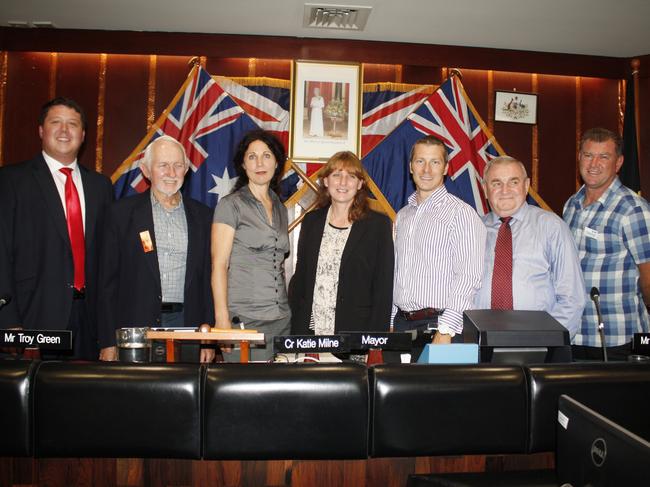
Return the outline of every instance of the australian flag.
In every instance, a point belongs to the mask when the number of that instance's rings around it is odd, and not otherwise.
[[[237,177],[232,161],[236,145],[245,133],[259,127],[255,122],[204,69],[197,66],[193,70],[170,106],[165,110],[152,129],[112,177],[116,199],[143,191],[148,188],[148,182],[142,175],[139,168],[146,146],[158,137],[164,135],[172,136],[183,144],[190,162],[190,167],[182,190],[186,195],[211,207],[215,206],[219,198],[229,194]]]
[[[363,162],[370,176],[380,189],[395,211],[399,211],[406,203],[409,196],[415,189],[409,171],[409,157],[411,148],[415,141],[427,135],[434,135],[445,143],[449,156],[448,172],[445,184],[450,192],[462,199],[475,208],[480,215],[487,213],[487,206],[481,185],[484,167],[489,160],[500,155],[485,127],[468,100],[458,77],[454,76],[446,81],[400,124],[364,157]]]

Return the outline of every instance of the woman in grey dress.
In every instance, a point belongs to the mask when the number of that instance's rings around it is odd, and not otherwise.
[[[214,299],[216,327],[230,329],[233,317],[238,317],[246,328],[253,328],[265,334],[266,347],[251,347],[251,360],[269,360],[272,356],[272,341],[274,336],[288,334],[290,326],[290,311],[287,298],[283,263],[290,250],[287,226],[287,212],[278,195],[279,183],[282,168],[286,158],[282,144],[269,132],[258,130],[249,133],[242,139],[234,157],[238,180],[231,194],[220,199],[215,209],[212,228],[212,290]],[[225,361],[239,361],[239,354],[237,348],[231,351],[225,348],[224,357]]]

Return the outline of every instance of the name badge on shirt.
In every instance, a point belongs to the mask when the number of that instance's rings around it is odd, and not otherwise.
[[[585,227],[584,232],[587,238],[598,239],[599,235],[599,232],[589,227]]]
[[[148,230],[146,231],[140,232],[139,234],[144,252],[147,253],[153,251],[153,243],[149,232]]]

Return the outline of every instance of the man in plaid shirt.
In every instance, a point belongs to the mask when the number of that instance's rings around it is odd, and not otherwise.
[[[565,204],[563,216],[573,233],[577,243],[587,294],[596,286],[600,292],[600,303],[603,320],[608,359],[625,360],[631,352],[631,341],[635,332],[649,332],[649,319],[646,304],[650,304],[650,206],[647,201],[622,184],[616,175],[623,163],[622,140],[617,134],[603,128],[593,128],[584,133],[581,140],[579,156],[579,168],[584,184]],[[575,337],[573,349],[574,359],[602,359],[601,341],[598,335],[598,320],[595,305],[591,303],[585,307],[580,329]]]

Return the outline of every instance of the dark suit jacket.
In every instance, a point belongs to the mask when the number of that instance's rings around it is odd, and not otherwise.
[[[371,210],[366,217],[354,223],[344,249],[340,265],[335,320],[335,331],[385,331],[389,329],[392,300],[394,255],[391,221],[384,215]],[[292,334],[312,334],[309,328],[318,258],[328,207],[313,211],[303,219],[298,246],[296,268],[289,287],[289,297],[292,313]]]
[[[122,199],[114,203],[108,210],[100,260],[99,343],[101,348],[115,345],[115,328],[134,326],[154,326],[160,323],[162,295],[150,192],[146,192]],[[209,208],[194,200],[184,197],[183,201],[188,229],[188,243],[184,293],[184,325],[196,327],[203,323],[214,323],[214,313],[210,282],[211,269],[210,238],[212,212]],[[153,250],[149,252],[144,251],[140,235],[144,231],[148,231],[153,243]]]
[[[20,324],[26,329],[67,329],[72,305],[73,267],[72,255],[64,209],[51,174],[43,157],[40,153],[33,160],[0,168],[0,296],[10,295],[12,299],[9,305],[0,310],[0,329]],[[85,202],[85,267],[86,301],[89,321],[94,325],[96,317],[98,242],[105,212],[113,198],[112,188],[109,178],[80,166]],[[91,336],[96,336],[96,330],[90,329]]]

